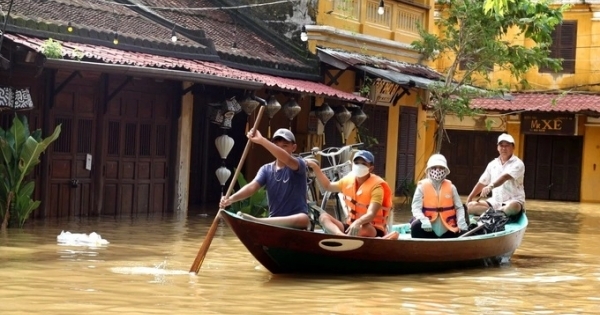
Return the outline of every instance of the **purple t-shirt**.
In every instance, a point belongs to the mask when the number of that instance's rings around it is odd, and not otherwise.
[[[265,186],[267,193],[269,208],[269,217],[276,217],[287,216],[300,213],[307,213],[307,203],[306,199],[307,185],[306,162],[301,158],[297,158],[300,167],[295,171],[286,166],[276,171],[275,162],[269,163],[262,166],[259,170],[255,179],[261,186]]]

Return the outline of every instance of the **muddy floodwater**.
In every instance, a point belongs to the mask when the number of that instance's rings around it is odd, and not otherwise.
[[[186,216],[122,218],[104,217],[28,223],[24,229],[11,229],[0,235],[0,314],[291,314],[599,314],[600,298],[600,204],[558,203],[529,201],[527,205],[530,224],[522,244],[508,266],[412,275],[382,276],[325,276],[272,275],[255,260],[226,225],[220,226],[198,275],[190,275],[188,271],[213,219],[214,212],[196,208]],[[99,245],[79,244],[60,245],[56,238],[63,230],[75,233],[97,233],[110,244]],[[401,223],[409,217],[408,210],[398,210],[395,217]]]

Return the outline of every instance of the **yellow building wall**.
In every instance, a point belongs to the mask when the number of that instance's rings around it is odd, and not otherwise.
[[[582,202],[600,202],[600,196],[598,192],[600,192],[600,122],[593,124],[586,124],[585,129],[584,145],[583,152],[581,174],[581,185],[580,198]]]
[[[434,26],[434,0],[425,1],[419,0],[414,3],[426,5],[433,9],[427,9],[422,6],[414,5],[403,2],[388,1],[384,2],[386,12],[390,12],[391,21],[389,27],[383,27],[365,20],[369,6],[377,8],[379,0],[355,0],[361,5],[356,8],[351,7],[352,1],[332,1],[318,1],[316,25],[336,28],[335,32],[315,31],[308,31],[308,39],[307,47],[312,53],[316,53],[317,47],[324,47],[391,59],[415,64],[419,62],[419,55],[409,48],[410,43],[419,38],[416,29],[408,30],[402,28],[396,19],[402,12],[422,17],[424,26],[431,31]],[[424,90],[413,88],[410,95],[405,95],[393,106],[389,106],[389,112],[386,149],[386,174],[378,174],[384,177],[393,190],[395,189],[397,166],[398,143],[400,110],[400,106],[414,106],[419,108],[419,114],[416,167],[415,174],[422,173],[425,163],[434,148],[424,139],[431,137],[433,133],[426,122],[426,114],[420,107],[418,103],[418,95],[424,94]],[[355,71],[346,70],[332,87],[348,92],[355,92]],[[385,39],[384,41],[366,41],[362,36],[367,36]],[[404,44],[404,46],[390,45],[389,40]],[[354,137],[350,136],[347,143],[354,143]],[[336,75],[338,70],[330,70],[332,75]],[[349,36],[348,33],[354,33],[358,36]],[[324,82],[328,83],[328,79],[324,76]]]
[[[577,26],[576,74],[546,73],[539,73],[537,68],[530,69],[523,77],[528,83],[529,87],[522,87],[516,79],[506,70],[500,70],[497,66],[489,76],[489,82],[482,77],[474,78],[474,85],[483,87],[498,88],[498,82],[509,86],[512,91],[522,90],[543,91],[567,89],[574,89],[593,91],[600,91],[600,68],[600,63],[594,61],[600,50],[600,21],[592,21],[593,13],[588,4],[576,4],[563,14],[563,21],[577,21]],[[531,46],[533,42],[525,42],[523,37],[518,35],[518,29],[511,29],[503,39],[519,45]],[[455,59],[451,56],[447,58],[440,58],[430,65],[442,72],[449,68]],[[436,10],[443,12],[443,5],[437,5]],[[434,25],[434,33],[440,32]],[[461,71],[457,71],[457,78],[461,75]]]

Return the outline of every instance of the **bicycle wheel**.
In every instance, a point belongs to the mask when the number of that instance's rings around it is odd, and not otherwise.
[[[341,194],[337,193],[333,193],[328,191],[323,195],[323,199],[321,205],[321,209],[327,210],[329,205],[329,201],[331,200],[333,204],[333,214],[336,219],[342,222],[345,222],[347,216]]]

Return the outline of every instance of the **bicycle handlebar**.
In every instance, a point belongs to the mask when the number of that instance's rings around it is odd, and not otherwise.
[[[344,146],[339,148],[333,147],[327,148],[324,150],[332,150],[337,149],[336,151],[332,152],[325,152],[317,147],[313,148],[310,152],[315,155],[320,155],[326,157],[334,157],[339,155],[345,152],[350,149],[358,147],[364,144],[365,143],[356,143],[358,144],[353,144]]]

